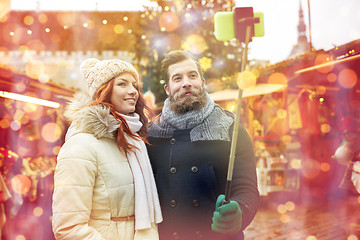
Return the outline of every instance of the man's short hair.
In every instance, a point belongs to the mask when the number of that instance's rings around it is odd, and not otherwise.
[[[169,82],[169,78],[170,78],[168,70],[171,65],[190,59],[194,61],[197,67],[197,69],[200,75],[201,79],[204,79],[203,72],[201,66],[199,62],[193,55],[188,52],[181,50],[176,50],[169,52],[161,62],[161,71],[165,80],[167,85]]]

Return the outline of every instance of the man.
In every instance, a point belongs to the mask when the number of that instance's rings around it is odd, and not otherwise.
[[[244,239],[243,231],[251,222],[258,208],[259,194],[257,189],[256,172],[252,143],[245,129],[240,125],[235,161],[230,203],[222,205],[225,188],[232,133],[234,114],[223,110],[211,100],[205,90],[205,82],[199,62],[186,52],[179,50],[168,53],[162,62],[162,71],[166,81],[165,90],[168,96],[164,103],[162,112],[149,127],[148,132],[149,145],[148,149],[157,185],[164,221],[159,226],[160,239],[180,239],[189,240],[202,238],[207,240],[218,239]]]
[[[346,169],[343,177],[341,182],[339,186],[340,189],[344,190],[343,195],[346,196],[347,194],[359,196],[358,195],[360,192],[360,136],[357,126],[356,119],[348,115],[342,118],[342,124],[341,129],[343,133],[344,138],[342,144],[338,148],[333,156],[341,165],[346,165]]]

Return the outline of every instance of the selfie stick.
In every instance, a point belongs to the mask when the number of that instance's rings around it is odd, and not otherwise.
[[[241,104],[243,92],[243,89],[239,88],[237,100],[235,117],[232,138],[230,154],[228,169],[226,186],[225,189],[225,198],[223,204],[229,203],[230,201],[231,185],[233,173],[234,163],[237,143],[239,124],[240,115],[241,109]],[[247,26],[246,28],[245,45],[244,51],[242,57],[241,69],[241,73],[245,70],[247,59],[248,44],[249,42],[250,36],[251,26]],[[243,74],[240,74],[240,84],[243,80]],[[245,18],[244,21],[246,21]]]
[[[221,12],[215,13],[214,24],[215,22],[215,36],[218,41],[229,41],[236,38],[240,43],[245,43],[245,45],[242,57],[241,70],[238,83],[239,87],[234,125],[231,144],[230,155],[225,192],[225,198],[222,204],[225,204],[230,202],[231,185],[233,174],[238,134],[241,105],[243,90],[240,84],[243,80],[244,73],[247,62],[248,43],[252,41],[252,37],[260,37],[264,36],[264,18],[263,13],[254,13],[252,7],[237,7],[231,12]]]

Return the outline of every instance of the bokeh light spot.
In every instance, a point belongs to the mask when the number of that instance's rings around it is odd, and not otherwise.
[[[124,32],[124,28],[123,25],[119,24],[116,24],[113,29],[113,31],[117,34],[122,34]]]
[[[4,129],[8,128],[10,125],[10,121],[8,119],[4,118],[1,120],[0,121],[0,127]]]
[[[57,20],[61,26],[66,27],[70,27],[74,25],[76,21],[76,14],[73,12],[59,12],[57,16]]]
[[[316,93],[319,95],[324,95],[326,92],[326,87],[324,86],[318,86],[316,89]]]
[[[43,215],[43,209],[40,207],[35,207],[33,211],[34,216],[39,217]]]
[[[287,209],[285,205],[284,204],[280,204],[277,208],[277,211],[281,214],[285,214],[287,211]]]
[[[18,131],[21,127],[21,123],[19,121],[15,120],[16,121],[12,121],[10,125],[10,128],[14,131]]]
[[[15,239],[16,240],[26,240],[25,236],[23,235],[17,235]]]
[[[310,235],[305,239],[308,240],[317,240],[317,238],[315,236],[311,235]]]
[[[254,87],[255,87],[256,83],[256,79],[257,79],[255,74],[254,74],[250,71],[242,71],[244,72],[240,72],[237,77],[237,83],[239,88],[245,90],[243,89],[248,89]]]
[[[331,130],[331,126],[329,124],[325,123],[320,125],[322,126],[320,127],[321,131],[321,132],[325,134],[330,132]]]
[[[358,237],[356,235],[352,234],[348,236],[347,239],[348,240],[358,240]]]
[[[182,48],[187,51],[191,52],[193,54],[197,55],[202,53],[209,48],[203,36],[195,34],[192,34],[187,37],[182,45]]]
[[[327,76],[327,80],[330,82],[335,82],[337,79],[337,75],[334,73],[329,73]]]
[[[61,148],[61,146],[55,146],[54,148],[53,146],[52,152],[54,155],[58,155]]]
[[[176,14],[172,12],[163,12],[160,17],[159,20],[159,24],[161,29],[162,28],[169,32],[174,30],[178,27],[179,21],[177,14]]]
[[[288,223],[290,221],[290,217],[286,214],[282,214],[284,215],[281,215],[280,220],[282,223]]]
[[[346,68],[340,71],[342,72],[339,73],[339,77],[338,79],[339,83],[343,88],[347,88],[348,89],[352,88],[356,85],[357,81],[357,75],[354,70]]]
[[[29,26],[33,24],[34,22],[34,18],[31,16],[28,15],[24,17],[23,21],[25,25]]]
[[[280,119],[285,119],[287,116],[287,111],[284,109],[278,109],[276,113],[277,117]]]
[[[315,62],[315,66],[325,64],[330,62],[331,59],[332,61],[332,56],[328,54],[320,54],[316,56]],[[317,69],[320,73],[326,73],[330,72],[333,68],[334,65],[332,64],[328,64],[330,65],[323,66]]]
[[[268,83],[273,84],[287,84],[287,78],[284,74],[279,72],[274,72],[276,73],[271,74],[268,79]]]
[[[50,142],[54,142],[56,141],[60,138],[61,134],[61,128],[55,123],[48,123],[43,126],[41,131],[41,135],[45,141]]]
[[[320,165],[316,160],[310,159],[309,160],[305,160],[303,161],[302,172],[303,176],[310,179],[317,178],[320,173]]]
[[[38,21],[43,24],[47,23],[48,19],[47,15],[43,13],[41,13],[38,17]]]
[[[31,186],[31,182],[30,178],[22,174],[19,174],[11,178],[11,186],[14,192],[18,193],[19,194],[25,194],[29,191]]]
[[[289,211],[293,211],[295,208],[295,204],[293,202],[289,201],[285,203],[286,209]]]
[[[328,172],[330,170],[330,166],[329,163],[325,162],[324,162],[320,164],[320,170],[324,172]]]
[[[290,166],[294,169],[300,169],[302,165],[301,162],[301,160],[299,159],[294,159],[296,158],[290,160]]]

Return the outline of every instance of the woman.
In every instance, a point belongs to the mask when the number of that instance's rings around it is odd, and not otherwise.
[[[144,113],[145,104],[139,89],[140,83],[138,74],[132,65],[120,60],[106,60],[88,59],[81,64],[80,70],[87,83],[88,94],[77,94],[66,110],[65,115],[71,122],[64,144],[59,153],[54,179],[53,210],[53,217],[52,222],[55,239],[158,239],[157,223],[162,221],[159,202],[156,188],[144,141],[146,136],[146,129],[147,119]]]

